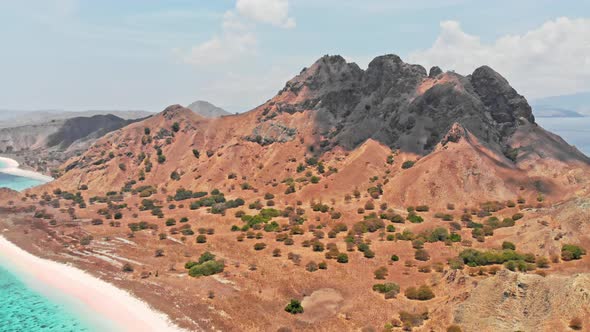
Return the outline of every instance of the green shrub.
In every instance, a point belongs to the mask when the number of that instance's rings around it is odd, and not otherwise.
[[[506,241],[505,240],[502,244],[502,249],[505,250],[516,250],[516,247],[514,243]]]
[[[562,247],[561,256],[564,261],[576,260],[581,258],[582,256],[586,254],[586,250],[578,246],[570,244],[564,244]]]
[[[340,263],[348,263],[348,255],[345,253],[339,253],[336,258],[337,262]]]
[[[405,161],[402,165],[402,169],[408,169],[414,166],[415,162],[416,161]]]
[[[181,179],[180,175],[177,171],[173,171],[170,175],[170,177],[172,180],[179,181]]]
[[[466,249],[459,254],[459,258],[466,264],[471,267],[489,265],[498,264],[502,264],[511,261],[524,261],[525,255],[509,249],[501,250],[495,250],[481,251],[474,249]]]
[[[262,250],[266,248],[266,244],[264,243],[258,243],[254,244],[254,249],[258,251]]]
[[[213,260],[209,260],[201,264],[197,264],[191,267],[190,267],[188,274],[193,277],[207,276],[223,272],[224,268],[223,262]]]
[[[408,220],[412,223],[421,223],[425,220],[420,216],[418,215],[413,212],[412,212],[408,214],[407,219]]]
[[[462,239],[460,234],[454,233],[454,232],[450,234],[449,238],[451,242],[461,242]]]
[[[388,293],[392,291],[395,291],[399,293],[400,289],[399,285],[395,283],[386,283],[382,284],[376,284],[372,286],[372,290],[382,294]]]
[[[297,314],[305,312],[299,300],[292,299],[289,304],[285,307],[285,311],[292,314]]]
[[[405,296],[409,299],[413,300],[417,300],[424,301],[429,300],[435,297],[435,295],[429,286],[425,285],[421,286],[417,288],[413,287],[408,288],[405,292]]]
[[[214,260],[216,256],[213,254],[207,251],[200,255],[198,263],[199,264],[205,263],[205,262]]]
[[[201,234],[196,237],[196,243],[203,244],[201,243],[206,243],[207,241],[206,235]]]

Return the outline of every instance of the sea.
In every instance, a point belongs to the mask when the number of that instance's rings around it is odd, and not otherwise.
[[[43,181],[20,176],[16,176],[8,174],[2,172],[2,169],[6,167],[5,163],[0,160],[0,187],[4,187],[19,191],[39,185],[45,182]]]
[[[40,331],[70,332],[99,331],[97,322],[87,320],[89,315],[80,313],[81,306],[75,299],[65,296],[58,291],[37,283],[27,274],[10,265],[7,259],[0,252],[0,332],[17,332]],[[6,165],[0,161],[0,187],[5,187],[19,191],[42,184],[40,180],[6,174],[1,172]]]
[[[9,267],[0,259],[0,331],[4,332],[39,331],[82,331],[96,331],[93,324],[82,319],[83,315],[77,314],[74,304],[65,299],[57,293],[52,296],[35,289],[26,280],[26,276]]]
[[[590,157],[590,117],[582,117],[578,118],[536,118],[536,121],[544,128],[560,136],[570,144],[575,146],[586,155]]]
[[[40,288],[30,277],[9,266],[3,259],[0,252],[0,332],[43,331],[105,331],[98,322],[87,320],[90,315],[80,313],[80,306],[76,304],[74,299],[67,298],[55,291]],[[559,135],[569,143],[574,145],[584,153],[590,156],[590,117],[584,118],[538,118],[537,122],[546,129]],[[42,181],[19,176],[15,176],[2,173],[2,168],[6,166],[0,162],[0,187],[7,187],[18,191],[40,185]]]

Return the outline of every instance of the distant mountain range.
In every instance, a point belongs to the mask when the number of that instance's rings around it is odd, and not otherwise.
[[[232,114],[227,111],[208,102],[199,100],[187,106],[187,108],[200,115],[207,118],[214,118],[230,115]]]
[[[147,117],[152,115],[155,113],[139,110],[98,110],[76,111],[54,110],[8,110],[0,110],[0,128],[9,128],[30,125],[48,123],[52,121],[64,120],[77,117],[91,117],[97,115],[113,115],[122,119],[127,120],[138,119]]]
[[[584,92],[575,94],[547,97],[535,100],[531,102],[536,117],[579,117],[590,116],[590,92]]]

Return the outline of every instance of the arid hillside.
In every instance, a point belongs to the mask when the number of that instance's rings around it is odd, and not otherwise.
[[[432,68],[429,76],[421,66],[403,63],[396,55],[377,57],[365,71],[337,56],[325,56],[290,81],[280,93],[266,103],[247,113],[214,119],[203,118],[180,106],[171,106],[158,115],[111,133],[100,140],[85,153],[64,164],[62,177],[52,185],[73,190],[80,184],[87,184],[91,193],[118,190],[133,181],[144,184],[158,184],[169,190],[207,188],[222,188],[229,185],[228,176],[243,180],[253,187],[272,186],[284,192],[290,185],[284,181],[293,177],[296,197],[313,195],[327,197],[342,196],[342,188],[364,188],[379,184],[384,187],[386,196],[399,204],[448,204],[441,197],[473,203],[481,196],[502,200],[520,196],[536,199],[537,195],[559,200],[567,198],[586,183],[590,162],[587,157],[561,139],[538,126],[525,99],[509,86],[507,81],[489,67],[482,67],[466,77]],[[326,180],[315,186],[305,174],[321,165],[313,175]]]
[[[98,139],[107,133],[142,119],[133,119],[127,120],[111,114],[106,115],[96,115],[85,117],[73,117],[65,119],[53,119],[30,124],[4,128],[0,128],[0,152],[16,158],[25,166],[52,176],[52,170],[58,168],[64,161],[73,156],[78,155],[85,151]],[[55,116],[63,116],[61,113]]]
[[[169,106],[161,113],[106,134],[83,153],[64,162],[55,181],[19,194],[7,190],[0,195],[3,235],[36,254],[75,265],[130,291],[169,315],[179,325],[195,331],[552,331],[587,330],[590,326],[590,257],[586,253],[590,246],[590,160],[573,147],[537,125],[525,98],[517,93],[500,74],[485,66],[466,76],[404,63],[398,56],[388,55],[374,59],[366,71],[338,56],[325,56],[287,83],[277,96],[247,113],[207,119],[180,105]]]

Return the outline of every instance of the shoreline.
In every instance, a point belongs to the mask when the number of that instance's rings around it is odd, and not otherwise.
[[[20,164],[15,160],[10,158],[4,157],[0,157],[0,161],[6,166],[0,168],[0,173],[2,173],[10,175],[23,177],[31,179],[45,182],[49,182],[54,180],[52,177],[41,174],[34,171],[26,170],[19,168]]]
[[[0,235],[0,262],[6,262],[8,267],[12,267],[27,280],[34,280],[35,285],[34,289],[43,288],[53,289],[57,292],[73,299],[83,305],[82,312],[106,318],[120,331],[131,331],[136,330],[161,332],[178,332],[185,331],[172,323],[167,315],[154,309],[146,302],[139,299],[128,292],[71,265],[39,257],[32,254]],[[87,317],[81,317],[88,322]]]

